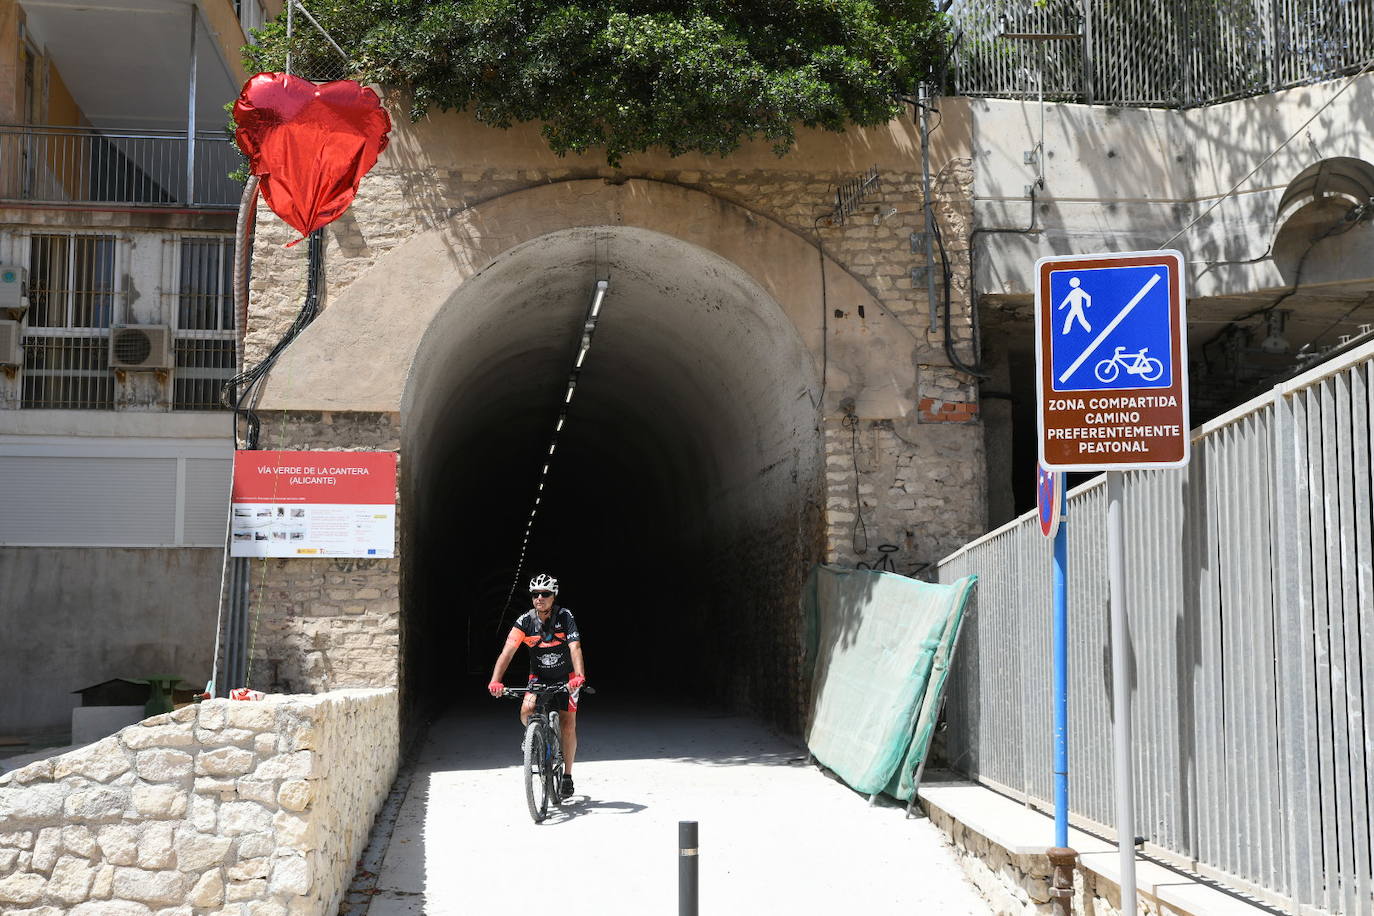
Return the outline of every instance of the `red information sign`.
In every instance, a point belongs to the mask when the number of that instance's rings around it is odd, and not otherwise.
[[[231,555],[239,557],[265,556],[282,557],[314,556],[393,557],[397,455],[387,452],[237,451],[235,458],[231,521]]]
[[[1050,256],[1037,262],[1036,305],[1037,388],[1041,462],[1046,469],[1061,471],[1125,470],[1176,467],[1186,464],[1190,455],[1185,302],[1182,255],[1176,251]]]

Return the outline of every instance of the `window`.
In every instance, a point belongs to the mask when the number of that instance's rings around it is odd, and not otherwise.
[[[29,327],[25,336],[25,354],[21,405],[26,408],[65,408],[112,409],[115,383],[108,363],[108,336],[117,303],[117,239],[112,236],[77,234],[34,234],[29,241]]]
[[[240,23],[248,40],[253,43],[257,43],[251,34],[249,30],[262,28],[267,17],[262,4],[256,0],[239,0],[236,5]]]
[[[173,385],[173,408],[177,410],[204,410],[221,409],[219,398],[221,387],[236,373],[235,320],[232,297],[233,239],[224,237],[188,237],[177,240],[176,331],[175,338],[176,370]]]

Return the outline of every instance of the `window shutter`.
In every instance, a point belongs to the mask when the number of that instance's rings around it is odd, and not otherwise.
[[[75,457],[64,456],[6,456],[0,459],[6,485],[0,489],[0,544],[38,546],[174,546],[175,540],[177,459],[171,458]]]
[[[210,547],[222,547],[225,542],[229,505],[232,462],[228,460],[202,459],[186,459],[184,541],[185,546]]]

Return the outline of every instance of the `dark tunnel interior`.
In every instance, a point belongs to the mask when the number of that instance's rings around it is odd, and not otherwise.
[[[576,613],[591,682],[621,693],[648,679],[692,677],[703,684],[703,699],[758,711],[752,694],[782,691],[778,710],[797,708],[800,586],[821,550],[815,524],[822,472],[815,361],[786,315],[747,275],[714,254],[653,232],[606,228],[558,232],[514,249],[458,288],[426,337],[408,389],[402,486],[403,681],[414,705],[484,685],[510,625],[529,605],[527,582],[538,571],[560,578],[560,601]],[[609,280],[594,334],[554,451],[549,452],[598,279]],[[509,685],[523,680],[529,664],[522,649],[504,678]],[[535,520],[518,577],[514,574],[532,509]],[[797,728],[795,717],[763,711],[782,726]]]

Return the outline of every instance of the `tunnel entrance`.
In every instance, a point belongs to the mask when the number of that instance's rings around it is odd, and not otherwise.
[[[816,407],[820,395],[817,362],[780,306],[738,266],[697,246],[648,230],[608,226],[557,231],[512,248],[455,289],[424,335],[404,397],[401,519],[403,678],[417,696],[445,695],[459,676],[484,683],[511,622],[529,606],[526,585],[533,572],[548,571],[562,581],[560,599],[579,619],[590,677],[597,683],[625,688],[645,679],[694,677],[707,698],[794,731],[800,729],[805,706],[799,591],[822,550],[823,452]],[[548,454],[595,281],[610,281],[595,334],[553,456]],[[526,525],[537,494],[541,497],[526,558],[507,606]],[[525,676],[523,651],[512,665],[508,682]],[[550,464],[545,490],[536,492],[544,462]]]

